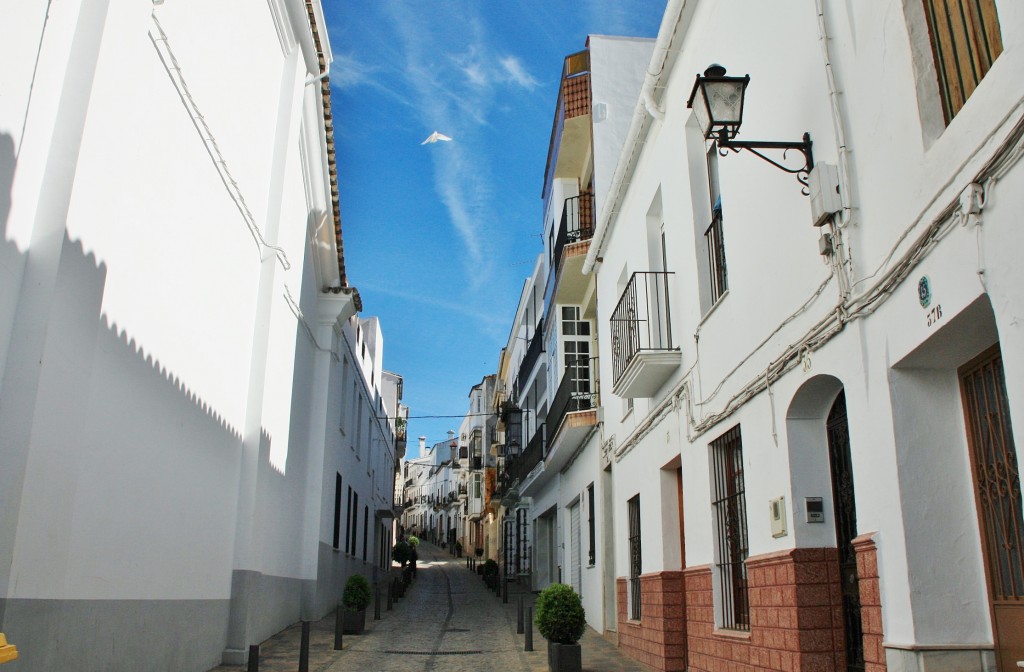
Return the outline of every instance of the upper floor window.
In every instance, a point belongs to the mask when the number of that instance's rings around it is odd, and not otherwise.
[[[707,155],[707,160],[711,209],[711,221],[704,233],[705,242],[708,258],[710,299],[712,306],[722,297],[728,288],[723,232],[722,201],[719,183],[718,168],[718,152],[717,143],[712,143],[711,148]]]
[[[1001,31],[994,0],[923,0],[929,31],[946,125],[958,113],[1002,51]]]
[[[561,308],[562,326],[562,334],[568,336],[590,336],[590,325],[589,321],[581,319],[580,308],[575,306],[565,306]]]

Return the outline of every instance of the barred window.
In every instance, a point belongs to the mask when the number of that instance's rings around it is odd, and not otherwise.
[[[628,501],[629,536],[628,541],[630,574],[629,578],[630,620],[640,620],[641,614],[640,576],[642,563],[641,544],[640,511],[639,493]]]
[[[923,0],[937,73],[945,120],[947,125],[963,106],[1002,51],[1001,32],[994,0]]]
[[[745,561],[748,556],[748,534],[745,507],[743,460],[740,427],[738,425],[711,443],[711,454],[713,483],[712,494],[717,536],[717,569],[719,584],[718,594],[721,612],[721,627],[727,629],[750,630],[748,586]]]

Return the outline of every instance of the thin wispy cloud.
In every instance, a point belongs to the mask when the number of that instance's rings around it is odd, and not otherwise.
[[[489,53],[487,32],[479,16],[472,12],[449,12],[440,16],[429,15],[426,9],[407,8],[392,8],[391,16],[405,61],[404,76],[415,98],[417,113],[425,129],[443,129],[459,138],[458,143],[436,148],[431,154],[435,189],[464,248],[460,254],[470,289],[484,287],[494,273],[493,258],[486,250],[494,217],[491,184],[492,167],[488,157],[478,149],[479,130],[487,126],[496,95],[495,88],[504,83],[520,86],[531,80],[524,69],[502,65],[502,59]],[[432,23],[444,24],[444,35],[423,28]]]
[[[397,289],[383,286],[370,282],[361,282],[360,286],[361,290],[379,293],[403,300],[413,304],[429,306],[449,313],[461,315],[476,320],[481,327],[489,329],[498,329],[498,333],[503,336],[508,324],[507,315],[484,311],[460,302],[443,300],[436,295],[413,292],[402,289]]]
[[[538,81],[531,75],[526,70],[519,59],[513,56],[508,56],[501,59],[500,63],[503,68],[512,82],[526,89],[532,90],[538,86]]]

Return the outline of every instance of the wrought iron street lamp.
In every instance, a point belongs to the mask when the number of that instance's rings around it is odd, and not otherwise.
[[[750,79],[749,75],[742,77],[726,77],[726,68],[715,63],[706,69],[703,76],[698,74],[687,106],[693,110],[705,139],[712,139],[717,143],[721,155],[726,156],[729,149],[737,153],[745,149],[789,174],[794,174],[803,187],[802,192],[808,194],[808,177],[813,165],[812,144],[809,133],[804,133],[802,141],[794,142],[752,141],[738,141],[734,139],[738,134],[743,118],[745,91]],[[782,157],[785,161],[787,150],[799,150],[804,158],[804,164],[796,168],[787,166],[765,155],[760,150],[783,150]]]

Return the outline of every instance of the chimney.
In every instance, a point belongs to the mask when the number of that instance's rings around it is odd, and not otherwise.
[[[419,443],[419,457],[423,457],[426,451],[426,438],[427,437],[423,436],[418,437]]]

